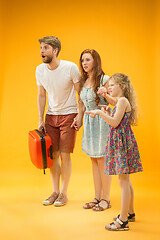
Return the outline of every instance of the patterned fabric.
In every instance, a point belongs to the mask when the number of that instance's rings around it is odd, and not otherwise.
[[[110,132],[108,136],[106,149],[105,156],[105,173],[108,175],[129,174],[138,172],[143,171],[138,148],[136,140],[133,132],[130,125],[130,112],[126,112],[123,117],[119,125],[115,128],[110,126],[111,131]],[[112,111],[112,116],[114,116],[116,110],[116,106]]]
[[[107,142],[107,134],[109,133],[110,129],[108,123],[107,123],[98,115],[95,116],[95,118],[90,118],[89,114],[85,114],[84,117],[83,137],[82,142],[82,151],[86,153],[89,156],[95,158],[100,157],[104,157],[105,155],[105,149]],[[100,109],[100,107],[96,106],[95,99],[95,94],[93,88],[87,88],[84,86],[81,92],[80,96],[86,108],[86,111],[88,111],[96,109]],[[101,96],[100,95],[100,100],[99,104],[106,105],[108,104],[105,99]],[[105,81],[110,77],[106,76],[105,75],[106,80]]]

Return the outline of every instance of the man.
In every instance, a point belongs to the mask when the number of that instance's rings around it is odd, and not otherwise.
[[[59,39],[53,36],[50,36],[39,39],[41,50],[41,55],[43,63],[39,65],[36,69],[36,76],[38,88],[38,93],[39,129],[40,130],[44,129],[48,133],[52,140],[53,150],[53,165],[50,169],[53,188],[53,192],[50,197],[43,201],[43,205],[49,205],[53,204],[56,206],[62,206],[66,204],[68,200],[67,195],[67,190],[71,174],[71,159],[69,154],[73,152],[75,141],[76,135],[76,131],[81,127],[82,123],[82,115],[79,119],[74,125],[75,116],[77,120],[77,105],[76,94],[75,90],[79,93],[80,78],[80,74],[78,68],[74,63],[67,61],[62,60],[58,60],[57,57],[61,49],[61,43]],[[44,115],[46,103],[46,92],[48,97],[48,107],[44,124]],[[62,183],[61,190],[59,189],[60,179],[60,174]],[[79,109],[79,117],[81,114],[81,109]],[[61,165],[59,159],[59,158],[61,158]]]

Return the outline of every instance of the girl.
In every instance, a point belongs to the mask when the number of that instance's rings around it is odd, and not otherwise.
[[[95,118],[97,115],[102,117],[110,126],[111,131],[108,138],[105,155],[105,173],[108,175],[119,175],[119,182],[121,189],[121,211],[119,215],[113,219],[117,221],[105,226],[106,229],[112,231],[129,230],[128,221],[135,221],[135,216],[133,202],[134,193],[132,185],[130,181],[129,174],[138,172],[143,171],[138,148],[136,140],[133,132],[130,125],[136,125],[137,117],[137,106],[136,106],[134,90],[132,86],[128,76],[118,73],[112,76],[109,80],[109,87],[108,89],[109,93],[112,97],[116,97],[118,101],[112,113],[108,107],[103,107],[102,110],[97,109],[95,110],[86,112],[91,116],[89,117]]]
[[[87,203],[82,207],[85,209],[92,209],[96,211],[102,211],[111,207],[110,200],[110,194],[111,176],[104,174],[105,151],[106,141],[106,136],[109,132],[109,125],[98,115],[93,119],[90,118],[89,115],[84,115],[84,123],[82,145],[82,150],[91,158],[93,174],[94,185],[95,193],[95,197],[92,202]],[[101,60],[99,54],[93,49],[86,49],[81,53],[80,60],[81,82],[81,91],[80,96],[83,106],[83,113],[92,109],[99,109],[98,104],[108,104],[106,100],[102,96],[97,94],[98,87],[105,86],[109,78],[106,74],[105,76],[101,66]]]

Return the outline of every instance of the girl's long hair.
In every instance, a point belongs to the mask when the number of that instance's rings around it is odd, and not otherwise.
[[[128,76],[124,74],[120,73],[115,73],[117,74],[112,75],[109,80],[111,80],[111,79],[115,82],[120,85],[120,86],[123,91],[124,95],[128,100],[131,106],[131,117],[130,122],[133,126],[137,125],[138,116],[138,112],[136,96],[135,91],[132,85]]]
[[[98,53],[98,52],[93,49],[85,49],[81,54],[79,62],[80,69],[81,75],[81,86],[80,91],[81,91],[88,76],[87,72],[85,72],[82,66],[82,58],[83,54],[87,53],[91,54],[94,60],[93,75],[94,84],[93,89],[96,95],[95,100],[97,106],[100,100],[98,93],[97,95],[98,88],[100,85],[101,79],[103,79],[104,73],[102,69],[101,63],[101,59],[99,54]]]

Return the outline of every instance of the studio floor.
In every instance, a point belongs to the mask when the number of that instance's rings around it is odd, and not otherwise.
[[[46,207],[41,204],[43,200],[50,195],[52,189],[49,170],[48,169],[45,176],[41,171],[31,167],[32,168],[18,169],[13,171],[9,170],[1,172],[0,211],[0,239],[9,240],[20,240],[18,239],[29,240],[35,239],[44,240],[62,240],[66,239],[83,240],[91,240],[121,239],[126,240],[131,239],[160,240],[160,198],[159,177],[158,173],[149,174],[145,172],[131,175],[131,179],[135,190],[135,201],[136,223],[130,223],[130,230],[127,232],[110,232],[105,229],[105,225],[111,222],[113,217],[119,213],[120,209],[120,190],[117,176],[113,177],[111,189],[111,200],[112,208],[101,212],[95,212],[92,210],[84,210],[82,207],[84,203],[92,199],[94,195],[91,172],[80,172],[73,169],[68,192],[69,201],[66,206],[60,207],[48,206]]]

